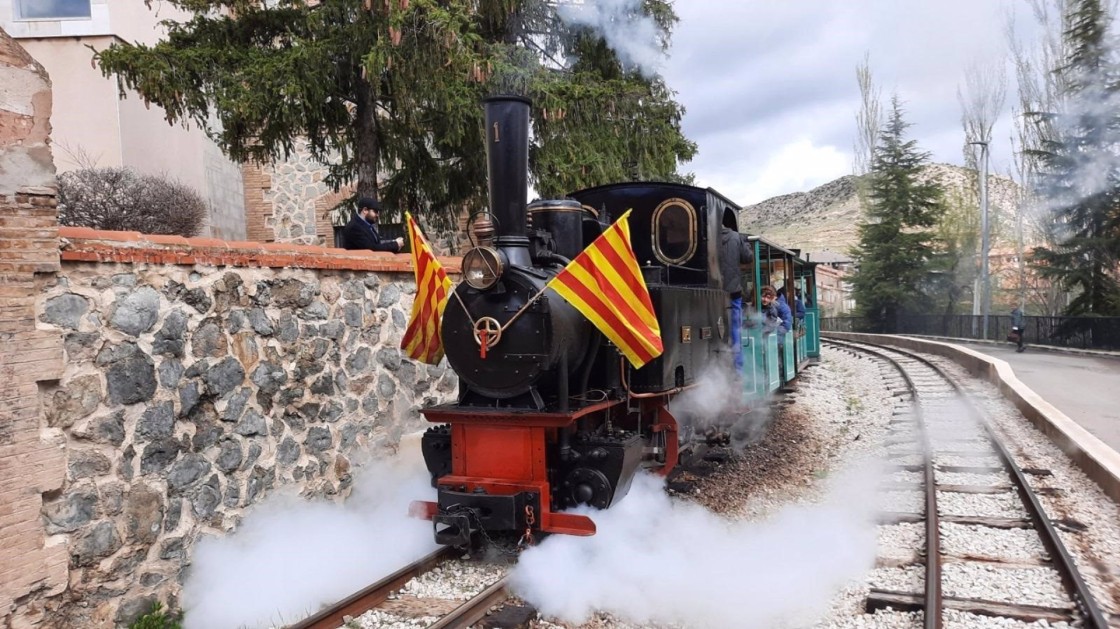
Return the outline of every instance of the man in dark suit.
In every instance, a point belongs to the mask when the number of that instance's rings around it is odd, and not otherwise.
[[[379,213],[383,206],[377,201],[367,197],[363,197],[358,200],[356,212],[343,230],[343,243],[345,248],[350,250],[364,249],[397,253],[403,249],[403,238],[399,237],[393,240],[382,240],[380,236],[376,225]]]

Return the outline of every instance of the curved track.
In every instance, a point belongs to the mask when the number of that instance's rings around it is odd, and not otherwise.
[[[923,356],[899,349],[830,339],[823,342],[834,347],[873,356],[890,364],[898,371],[907,388],[902,393],[910,398],[910,415],[915,421],[924,464],[925,516],[916,516],[926,522],[925,593],[921,598],[909,593],[878,590],[871,590],[866,606],[868,612],[889,607],[896,609],[922,609],[925,613],[924,627],[935,629],[942,627],[942,608],[950,608],[984,615],[1016,618],[1020,620],[1079,621],[1079,626],[1103,629],[1109,626],[1105,615],[1090,592],[1073,559],[1058,535],[1057,528],[1047,515],[1038,497],[1027,481],[1024,471],[1016,464],[1007,448],[975,402],[943,369]],[[1072,603],[1069,609],[1010,604],[970,599],[946,598],[941,591],[941,566],[943,556],[939,546],[941,517],[937,507],[937,471],[950,472],[1003,473],[1008,475],[1029,518],[1027,525],[1035,530],[1048,553],[1048,565],[1058,572]],[[953,442],[961,443],[961,438],[940,439],[943,443],[931,444],[929,416],[938,414],[939,406],[947,417],[961,408],[948,408],[956,401],[964,402],[964,418],[970,425],[957,421],[953,423],[966,433],[971,428],[978,428],[991,449],[990,453],[973,452],[956,454],[984,458],[990,454],[1001,461],[1001,468],[935,466],[937,448]],[[952,521],[977,525],[1001,526],[991,518],[953,516]],[[955,491],[984,493],[981,487],[953,487]],[[915,514],[895,514],[894,521],[913,520]],[[945,397],[946,385],[952,396]],[[940,485],[942,492],[949,487]]]

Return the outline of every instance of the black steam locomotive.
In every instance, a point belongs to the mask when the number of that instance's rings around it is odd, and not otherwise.
[[[428,430],[422,441],[423,454],[438,492],[437,502],[416,502],[417,513],[432,520],[438,544],[469,545],[479,532],[512,531],[530,538],[537,531],[590,535],[596,530],[589,517],[560,512],[581,503],[604,509],[625,496],[636,470],[645,467],[666,475],[678,462],[680,426],[668,409],[669,401],[717,363],[731,369],[728,294],[722,290],[717,255],[721,223],[736,228],[739,207],[713,191],[690,186],[659,183],[624,183],[573,192],[567,199],[526,204],[530,102],[519,97],[489,98],[485,104],[490,200],[489,225],[475,231],[490,237],[463,256],[463,277],[446,306],[442,322],[442,338],[448,360],[461,381],[458,402],[424,409],[425,418],[439,425]],[[636,370],[583,315],[545,285],[629,208],[632,244],[660,324],[664,354]]]

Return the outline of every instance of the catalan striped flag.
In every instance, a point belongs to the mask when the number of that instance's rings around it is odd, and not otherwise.
[[[570,303],[615,344],[635,367],[640,367],[661,354],[664,350],[659,327],[648,290],[642,277],[636,257],[631,246],[628,222],[629,210],[568,265],[548,285]]]
[[[430,364],[437,364],[444,355],[440,334],[442,317],[451,289],[451,282],[442,266],[435,257],[414,218],[406,211],[406,217],[417,289],[408,326],[400,346],[410,358]]]

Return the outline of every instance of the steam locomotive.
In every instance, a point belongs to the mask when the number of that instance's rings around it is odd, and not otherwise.
[[[432,521],[436,543],[466,547],[490,532],[515,532],[527,540],[542,532],[592,536],[596,524],[587,516],[563,511],[581,504],[603,509],[622,500],[639,468],[667,476],[689,444],[681,439],[682,427],[669,408],[670,401],[712,368],[732,369],[727,293],[722,290],[718,259],[720,225],[738,229],[739,207],[713,190],[669,183],[623,183],[576,191],[564,199],[526,203],[530,101],[519,97],[501,96],[485,100],[490,209],[476,233],[485,240],[463,256],[463,280],[455,287],[442,317],[442,339],[447,359],[460,380],[458,401],[422,410],[427,420],[436,424],[423,435],[422,452],[437,491],[436,502],[414,502],[413,512]],[[586,317],[545,285],[626,210],[630,210],[631,242],[660,325],[664,353],[635,370]],[[776,268],[760,257],[752,278],[768,280]],[[793,260],[781,268],[795,281]],[[756,254],[765,242],[755,239]]]

